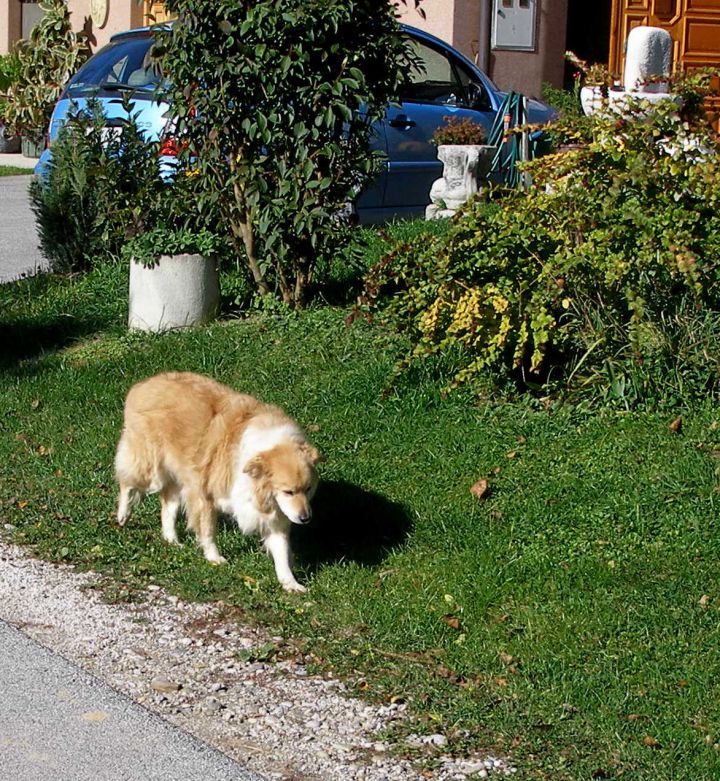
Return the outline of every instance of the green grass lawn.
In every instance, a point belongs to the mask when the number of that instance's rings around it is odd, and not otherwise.
[[[709,405],[683,411],[682,432],[670,432],[671,416],[648,413],[590,415],[566,407],[547,413],[526,402],[482,404],[464,395],[443,398],[431,374],[417,370],[389,395],[381,393],[403,345],[395,336],[362,322],[346,327],[343,308],[325,307],[294,316],[233,318],[200,330],[151,336],[126,334],[126,279],[119,270],[107,269],[71,279],[36,278],[0,287],[2,411],[0,445],[0,519],[17,527],[15,538],[50,559],[69,561],[113,575],[115,599],[131,598],[135,589],[151,580],[188,599],[225,601],[244,620],[260,620],[289,641],[278,653],[311,652],[319,669],[332,670],[365,697],[406,699],[421,722],[412,729],[446,733],[456,752],[485,747],[512,756],[520,778],[709,781],[720,778],[720,551],[719,518],[720,412]],[[222,569],[209,566],[189,539],[181,550],[162,544],[157,500],[148,498],[127,529],[116,529],[112,463],[126,390],[140,378],[169,369],[201,372],[282,406],[305,426],[325,457],[312,525],[296,529],[297,576],[310,587],[307,595],[286,595],[278,588],[270,561],[253,541],[227,527],[219,534],[219,547],[230,563]],[[489,491],[479,500],[468,490],[480,477],[489,479]]]

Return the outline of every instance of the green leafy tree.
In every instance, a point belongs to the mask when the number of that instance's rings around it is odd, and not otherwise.
[[[260,295],[278,291],[286,305],[303,306],[318,258],[338,247],[338,211],[377,174],[380,154],[369,152],[373,121],[381,117],[410,67],[410,54],[390,4],[363,0],[167,0],[166,9],[177,17],[176,23],[160,32],[156,51],[164,72],[173,76],[168,97],[174,108],[181,156],[191,159],[199,171],[200,191],[196,208],[209,211],[218,210],[229,227],[229,238],[245,261]]]
[[[43,16],[31,32],[29,39],[18,42],[16,50],[20,61],[17,77],[8,87],[5,119],[10,131],[15,134],[28,136],[36,142],[40,142],[47,128],[53,108],[59,97],[65,84],[91,54],[86,34],[72,31],[69,8],[64,0],[41,0],[40,5]]]

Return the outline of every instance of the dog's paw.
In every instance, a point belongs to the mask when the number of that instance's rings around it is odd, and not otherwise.
[[[207,558],[210,564],[214,566],[221,566],[227,564],[227,560],[221,555],[217,555],[216,557],[211,558]]]
[[[303,586],[295,581],[290,582],[284,582],[281,584],[284,590],[288,592],[301,593],[306,593],[307,591],[306,587]]]

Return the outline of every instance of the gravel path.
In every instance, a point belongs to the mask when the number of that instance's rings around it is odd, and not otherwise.
[[[100,597],[101,576],[32,559],[19,547],[0,541],[0,618],[158,714],[269,779],[281,781],[418,781],[429,777],[444,781],[506,776],[516,772],[501,760],[487,756],[458,759],[444,756],[437,771],[428,777],[407,761],[393,757],[388,744],[376,736],[408,718],[404,704],[373,706],[346,695],[342,683],[309,675],[301,662],[242,662],[242,650],[282,641],[224,618],[221,606],[185,603],[151,585],[142,604],[106,604]],[[444,735],[412,735],[410,740],[441,752],[446,741]]]

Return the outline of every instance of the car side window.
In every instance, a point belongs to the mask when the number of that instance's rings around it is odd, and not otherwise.
[[[411,43],[417,64],[410,77],[410,81],[401,96],[402,102],[419,103],[430,103],[442,105],[452,105],[469,108],[474,107],[473,103],[477,98],[478,89],[484,90],[461,64],[450,58],[446,53],[412,38]]]

